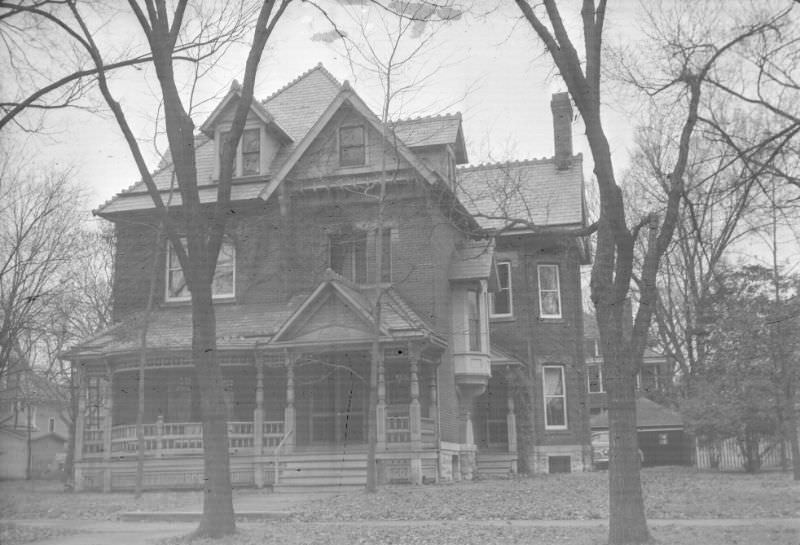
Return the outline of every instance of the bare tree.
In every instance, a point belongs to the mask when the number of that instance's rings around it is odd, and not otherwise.
[[[701,98],[709,76],[720,59],[738,45],[775,27],[777,18],[772,14],[720,34],[717,40],[709,42],[706,36],[693,48],[683,48],[677,52],[669,49],[674,42],[664,44],[671,61],[669,78],[662,83],[660,92],[676,92],[675,112],[682,120],[674,159],[658,181],[667,196],[661,213],[653,212],[630,224],[626,215],[624,195],[616,180],[610,149],[601,115],[601,81],[606,0],[583,0],[581,11],[583,57],[579,53],[555,0],[543,0],[543,9],[524,0],[515,0],[524,18],[545,46],[583,119],[593,160],[600,201],[600,212],[597,227],[596,251],[591,278],[591,293],[599,326],[609,404],[609,421],[611,444],[609,471],[610,506],[609,541],[614,544],[639,543],[650,539],[644,512],[636,431],[635,396],[635,377],[640,367],[657,298],[657,273],[662,256],[668,248],[680,216],[681,197],[685,190],[685,175],[690,153],[690,142],[697,123]],[[623,329],[625,304],[634,274],[635,244],[640,235],[645,237],[645,253],[637,274],[640,279],[639,303],[630,337]]]

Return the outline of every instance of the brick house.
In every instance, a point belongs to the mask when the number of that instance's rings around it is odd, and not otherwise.
[[[515,405],[506,378],[536,353],[539,407],[532,407],[537,455],[556,464],[582,468],[587,426],[582,404],[581,308],[577,266],[589,258],[582,239],[511,229],[493,237],[495,227],[478,217],[482,198],[471,190],[496,174],[500,166],[457,169],[467,161],[460,114],[396,121],[388,132],[346,81],[341,84],[319,64],[263,101],[254,101],[238,153],[232,190],[233,215],[219,259],[214,284],[217,344],[225,385],[233,483],[287,489],[305,486],[361,485],[365,482],[368,390],[372,343],[378,338],[377,458],[382,482],[420,482],[472,478],[483,455],[486,471],[515,472],[518,454]],[[202,482],[202,443],[198,393],[190,356],[191,326],[189,295],[178,263],[167,244],[155,245],[151,227],[155,220],[152,201],[140,182],[103,205],[94,213],[115,223],[118,242],[114,292],[114,326],[64,353],[81,372],[81,413],[76,432],[76,487],[126,490],[134,485],[140,337],[153,260],[157,260],[157,304],[147,320],[147,353],[145,377],[146,487],[193,487]],[[569,152],[557,168],[554,160],[510,165],[520,176],[535,176],[525,198],[557,200],[558,216],[533,215],[543,228],[584,223],[580,159]],[[230,124],[239,89],[234,86],[199,130],[196,146],[201,201],[214,202],[220,142]],[[384,172],[388,178],[380,253],[376,252],[377,202],[372,191]],[[154,178],[172,208],[180,208],[180,196],[170,194],[171,172],[168,156]],[[554,188],[563,179],[570,191]],[[556,133],[571,130],[567,120]],[[372,319],[379,304],[379,324]],[[550,347],[553,336],[564,341]]]

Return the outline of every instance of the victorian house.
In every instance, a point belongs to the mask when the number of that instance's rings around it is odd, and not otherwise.
[[[588,464],[588,422],[585,410],[579,265],[588,261],[586,242],[568,231],[585,223],[581,160],[571,152],[571,108],[565,94],[555,98],[557,153],[554,159],[460,168],[468,162],[460,114],[400,120],[385,128],[346,81],[341,84],[319,64],[263,101],[254,101],[238,152],[232,191],[232,215],[214,277],[218,356],[223,370],[233,484],[241,486],[271,486],[277,490],[309,486],[364,485],[366,474],[368,400],[373,344],[377,342],[377,458],[381,482],[435,482],[473,477],[478,472],[516,472],[521,450],[533,471],[579,470]],[[202,483],[202,439],[198,390],[192,366],[190,297],[179,264],[167,243],[156,244],[152,233],[157,217],[143,183],[134,184],[94,212],[115,224],[117,239],[113,326],[63,354],[79,371],[82,392],[76,432],[76,487],[87,489],[126,489],[134,486],[142,327],[146,327],[144,386],[145,483],[146,487],[195,487]],[[201,127],[195,139],[201,200],[210,204],[215,200],[220,143],[230,125],[238,91],[235,85]],[[179,213],[180,195],[171,194],[172,173],[168,156],[154,177],[166,202]],[[145,313],[154,264],[158,273],[155,308]],[[518,376],[527,376],[524,409],[516,404]],[[384,180],[387,194],[379,215],[375,187]],[[515,186],[504,201],[497,191]]]

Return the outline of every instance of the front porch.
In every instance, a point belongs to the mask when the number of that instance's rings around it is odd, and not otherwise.
[[[316,484],[334,481],[347,473],[338,461],[349,457],[350,465],[360,469],[348,473],[347,484],[366,481],[366,467],[370,350],[353,348],[346,350],[319,352],[284,351],[280,354],[265,353],[249,358],[242,354],[230,354],[221,358],[228,416],[228,439],[233,483],[237,486],[279,486],[284,475],[298,474],[300,465],[311,463],[304,475],[317,475]],[[407,345],[384,347],[377,363],[377,450],[384,482],[437,480],[437,453],[439,445],[436,397],[436,352]],[[135,419],[138,408],[139,371],[131,358],[121,359],[108,366],[87,365],[81,382],[84,419],[79,419],[76,446],[76,488],[112,490],[133,488],[138,447]],[[145,372],[144,434],[145,482],[146,488],[175,488],[199,486],[202,482],[203,433],[199,417],[199,391],[187,356],[149,358]]]

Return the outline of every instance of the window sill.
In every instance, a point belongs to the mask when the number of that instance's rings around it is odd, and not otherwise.
[[[559,324],[560,323],[566,323],[566,320],[562,317],[545,317],[539,316],[538,319],[540,322],[547,323]]]
[[[516,320],[516,317],[513,315],[495,315],[497,316],[490,315],[489,320],[490,318],[490,322],[512,322]]]
[[[545,427],[545,432],[557,435],[568,435],[572,433],[570,429],[568,428],[551,428]]]
[[[191,306],[191,298],[183,300],[177,300],[163,301],[160,306],[165,308],[172,307]],[[228,304],[236,302],[236,296],[226,296],[224,297],[216,297],[212,299],[212,304]]]

